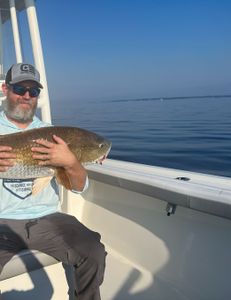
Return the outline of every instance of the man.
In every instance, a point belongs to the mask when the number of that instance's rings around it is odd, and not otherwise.
[[[60,204],[57,186],[55,180],[39,193],[33,196],[31,191],[33,180],[4,180],[0,181],[0,273],[5,264],[17,253],[26,248],[39,250],[52,256],[66,264],[74,266],[75,278],[75,298],[83,300],[100,300],[99,287],[103,280],[106,253],[103,246],[100,242],[100,235],[88,229],[72,216],[59,212]],[[50,125],[43,122],[34,115],[37,107],[38,96],[42,87],[40,80],[39,72],[31,64],[20,63],[12,66],[7,73],[5,82],[2,86],[2,90],[6,98],[3,104],[3,110],[0,114],[0,134],[6,134]],[[54,143],[43,140],[36,140],[38,147],[32,148],[34,158],[42,165],[60,166],[64,168],[70,180],[73,192],[81,193],[87,188],[88,182],[86,171],[77,160],[64,141],[57,136],[53,136]],[[15,156],[9,146],[0,146],[0,172],[3,172],[14,165]],[[14,232],[19,238],[12,238],[12,232]]]

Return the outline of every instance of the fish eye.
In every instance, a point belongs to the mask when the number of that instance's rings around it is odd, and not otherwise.
[[[99,143],[99,148],[103,148],[104,144],[102,142],[100,145]]]

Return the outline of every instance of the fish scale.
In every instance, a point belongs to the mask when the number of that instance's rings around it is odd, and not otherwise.
[[[0,174],[0,178],[5,179],[26,179],[44,177],[49,176],[53,176],[55,172],[54,171],[53,169],[45,166],[32,165],[26,165],[22,163],[18,162],[14,165],[14,166],[10,168],[5,172],[1,172]]]

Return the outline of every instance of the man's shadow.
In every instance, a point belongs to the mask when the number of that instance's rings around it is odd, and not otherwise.
[[[12,289],[12,290],[6,292],[2,292],[2,298],[0,294],[0,300],[16,299],[19,300],[31,299],[36,300],[50,300],[54,292],[54,289],[51,283],[42,263],[38,259],[33,252],[29,252],[31,253],[27,255],[20,255],[21,260],[25,266],[27,273],[30,277],[31,281],[33,285],[33,289],[27,290],[16,290]],[[2,233],[6,232],[11,235],[13,239],[18,239],[22,246],[22,250],[18,253],[25,250],[29,250],[24,242],[18,234],[11,230],[8,226],[4,225],[0,225],[0,239],[2,234]],[[63,265],[69,287],[71,287],[73,278],[72,279],[70,267],[71,266]],[[18,280],[18,285],[24,288],[23,281]],[[69,288],[70,299],[72,299],[73,289]],[[39,270],[39,272],[35,272],[35,270]],[[28,260],[28,255],[31,257]],[[18,273],[16,269],[16,274]],[[7,278],[7,273],[5,277]]]

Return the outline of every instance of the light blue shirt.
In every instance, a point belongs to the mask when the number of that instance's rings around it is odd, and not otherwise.
[[[51,214],[60,211],[60,205],[59,188],[54,177],[51,181],[42,191],[35,195],[30,194],[32,191],[33,179],[22,180],[8,179],[0,179],[0,218],[13,219],[29,219],[41,217],[45,215]],[[11,123],[6,117],[4,112],[0,112],[0,135],[4,134],[8,134],[30,129],[44,127],[53,125],[43,122],[38,118],[34,116],[32,123],[25,129],[18,128],[15,124]],[[87,180],[83,191],[87,189],[88,183],[88,178]]]

